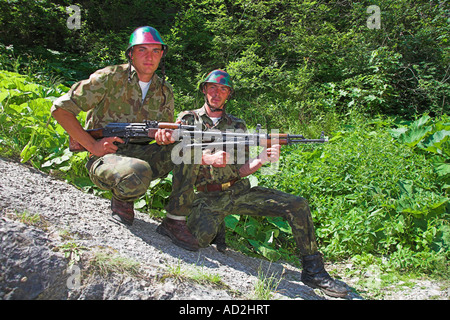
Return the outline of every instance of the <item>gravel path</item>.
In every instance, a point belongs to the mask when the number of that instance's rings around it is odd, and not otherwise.
[[[211,299],[215,300],[250,299],[255,297],[255,286],[258,281],[258,272],[281,280],[271,299],[289,299],[318,300],[333,299],[300,283],[301,270],[284,263],[274,263],[250,257],[228,249],[226,253],[220,253],[213,246],[194,252],[187,251],[172,244],[168,238],[155,232],[159,222],[138,211],[133,226],[126,227],[109,220],[109,201],[81,191],[70,185],[27,166],[0,158],[0,235],[2,239],[0,247],[0,299],[159,299]],[[103,276],[89,269],[89,262],[97,251],[111,256],[124,257],[140,263],[140,276],[132,276],[124,272],[111,272]],[[424,299],[437,296],[441,299],[448,299],[448,289],[439,288],[438,284],[430,282],[427,287],[428,291],[422,290],[422,295],[418,296],[408,291],[386,297],[390,299]],[[75,243],[77,248],[86,247],[80,251],[82,259],[74,263],[80,272],[67,271],[67,259],[60,248]],[[32,226],[18,221],[17,213],[39,214],[43,226]],[[204,280],[212,274],[220,279],[220,285]],[[346,299],[362,299],[358,294],[352,292]],[[34,255],[46,255],[45,259],[31,260]],[[200,275],[200,280],[194,281],[194,274]],[[350,286],[353,279],[344,279]],[[33,247],[40,249],[34,253]]]

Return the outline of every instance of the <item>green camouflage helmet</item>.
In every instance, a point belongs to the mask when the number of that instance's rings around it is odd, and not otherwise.
[[[227,86],[231,89],[230,96],[234,93],[233,82],[232,84],[231,76],[226,72],[222,70],[218,69],[209,73],[205,79],[201,82],[199,87],[201,92],[203,92],[204,85],[207,83],[214,83],[223,85]]]
[[[162,45],[163,53],[164,57],[167,53],[168,47],[164,42],[158,31],[154,27],[144,26],[145,27],[140,27],[134,30],[130,37],[128,47],[125,53],[127,59],[131,58],[129,54],[133,46],[143,44],[158,44]]]

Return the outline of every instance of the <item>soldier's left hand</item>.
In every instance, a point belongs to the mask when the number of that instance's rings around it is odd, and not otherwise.
[[[279,159],[280,155],[280,151],[281,145],[277,145],[279,144],[275,145],[274,145],[262,151],[259,157],[264,162],[277,162]]]
[[[176,141],[172,135],[173,131],[169,129],[159,129],[155,134],[155,139],[157,144],[160,145],[168,145],[173,143]]]

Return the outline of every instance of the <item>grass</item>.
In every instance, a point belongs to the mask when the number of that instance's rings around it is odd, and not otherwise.
[[[27,212],[22,212],[24,213],[17,213],[17,217],[19,221],[28,225],[33,225],[35,226],[40,224],[42,220],[40,215],[38,214],[31,214]]]
[[[257,281],[254,286],[253,297],[256,300],[270,300],[273,298],[282,279],[281,277],[277,278],[273,273],[269,275],[269,270],[264,274],[260,267],[258,271]]]
[[[230,288],[224,283],[219,274],[209,272],[202,266],[195,266],[192,268],[183,268],[179,260],[174,264],[168,264],[162,280],[170,278],[180,282],[185,281],[191,281],[203,285],[212,285],[217,287],[220,289],[230,290]],[[257,278],[254,284],[254,288],[248,297],[248,298],[256,300],[271,300],[274,296],[274,291],[275,293],[282,279],[281,277],[277,278],[274,274],[263,273],[260,266],[258,273]],[[234,292],[235,295],[240,295],[236,292]]]
[[[140,263],[135,261],[132,259],[120,256],[116,254],[112,254],[108,252],[100,251],[94,253],[92,259],[90,259],[90,266],[94,272],[99,273],[102,277],[106,277],[110,274],[115,274],[127,275],[133,277],[143,277],[143,273],[140,269]]]
[[[208,284],[216,286],[224,289],[229,288],[222,280],[219,274],[209,272],[202,266],[195,266],[191,268],[182,268],[181,264],[179,259],[176,264],[167,264],[166,269],[163,276],[162,275],[162,280],[169,278],[171,278],[177,281],[192,281],[199,284]]]
[[[25,224],[40,228],[41,229],[46,230],[48,227],[48,223],[41,215],[37,213],[33,214],[28,212],[29,211],[19,212],[15,210],[9,212],[6,208],[3,214],[11,219],[19,221]]]
[[[82,257],[82,251],[84,250],[88,250],[88,248],[81,245],[73,241],[69,241],[65,243],[58,246],[57,246],[56,250],[63,252],[65,257],[69,260],[69,266],[71,266],[80,262]]]

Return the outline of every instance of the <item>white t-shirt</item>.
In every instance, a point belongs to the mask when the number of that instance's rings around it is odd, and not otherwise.
[[[213,120],[213,125],[216,125],[217,123],[221,118],[222,117],[211,117],[212,122]]]
[[[142,102],[143,102],[145,98],[148,91],[149,87],[151,83],[151,82],[152,81],[148,82],[139,81],[139,84],[141,88],[142,94]]]

